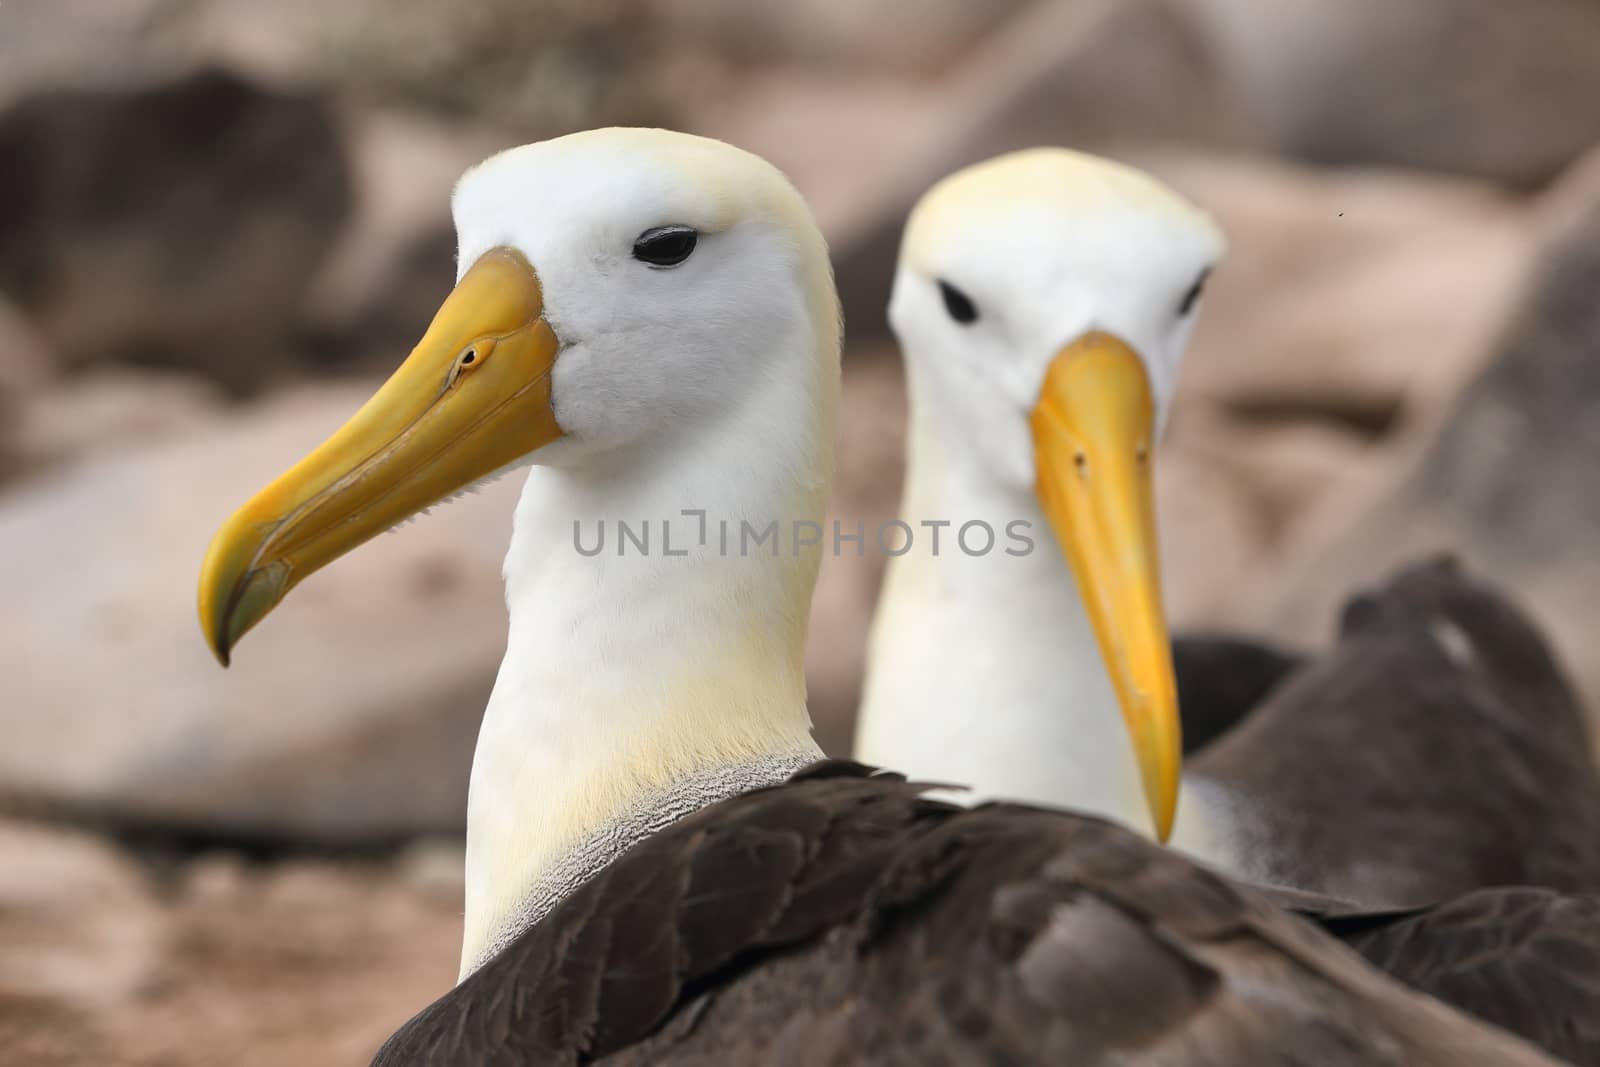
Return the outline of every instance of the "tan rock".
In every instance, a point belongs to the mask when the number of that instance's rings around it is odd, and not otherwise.
[[[96,0],[54,0],[47,4],[0,4],[0,106],[38,89],[113,83],[130,78],[146,77],[180,57],[154,31],[182,4],[173,0],[128,0],[110,5]]]
[[[370,385],[292,392],[178,440],[124,450],[75,466],[50,483],[20,487],[0,501],[0,540],[10,547],[0,568],[0,671],[7,679],[7,698],[0,706],[0,781],[143,818],[196,827],[353,840],[459,829],[464,818],[465,784],[477,723],[503,649],[505,629],[500,573],[517,482],[505,480],[376,541],[311,580],[251,636],[227,672],[211,661],[194,619],[194,582],[207,540],[232,507],[321,440],[368,396]]]
[[[100,1013],[134,1001],[160,978],[168,933],[164,916],[136,865],[114,848],[81,832],[8,821],[0,823],[0,1003],[26,1003],[29,1013]]]
[[[1473,175],[1521,186],[1534,186],[1551,178],[1600,139],[1600,65],[1600,8],[1587,0],[1410,0],[1195,0],[1187,5],[1221,59],[1242,117],[1280,150],[1308,161],[1343,164],[1384,164]]]
[[[10,398],[36,387],[46,380],[55,369],[54,359],[45,341],[12,303],[0,297],[0,397]]]
[[[157,442],[214,425],[224,399],[219,389],[202,378],[127,368],[108,368],[35,386],[18,403],[13,431],[18,462],[25,471],[37,477],[39,469],[58,463],[78,461],[113,450]]]
[[[6,173],[6,195],[0,197],[0,290],[16,303],[66,367],[124,363],[192,369],[239,390],[272,378],[296,329],[308,280],[331,245],[334,231],[348,210],[347,166],[329,104],[317,94],[267,90],[225,72],[204,70],[145,84],[33,93],[0,115],[0,172]]]
[[[24,456],[26,450],[25,435],[19,425],[22,411],[32,393],[43,385],[54,369],[54,360],[43,340],[10,302],[0,296],[0,482],[14,476],[27,462]]]
[[[761,67],[808,67],[835,74],[864,71],[923,76],[942,70],[962,57],[1002,20],[1027,6],[1030,0],[885,0],[865,4],[847,0],[807,0],[801,4],[779,0],[653,0],[651,7],[671,35],[692,42],[737,63]]]
[[[208,856],[180,869],[158,904],[133,866],[115,850],[78,833],[5,823],[0,826],[0,1040],[6,1064],[124,1067],[296,1064],[317,1067],[366,1062],[397,1025],[454,983],[460,943],[460,894],[416,889],[389,864],[341,864],[295,860],[267,866]]]
[[[224,907],[241,899],[250,887],[250,872],[242,856],[226,851],[213,851],[193,860],[183,872],[183,893],[190,904],[213,904]]]
[[[1184,404],[1221,408],[1254,422],[1319,422],[1377,438],[1432,415],[1474,372],[1509,314],[1532,261],[1534,244],[1530,215],[1523,205],[1480,183],[1387,172],[1319,172],[1263,160],[1134,150],[1126,155],[1213,212],[1229,238],[1230,254],[1211,279],[1198,328],[1183,370]]]
[[[1323,622],[1348,590],[1425,553],[1450,548],[1489,580],[1516,593],[1546,628],[1593,709],[1600,706],[1600,660],[1590,636],[1600,583],[1593,533],[1600,524],[1593,487],[1600,449],[1600,384],[1594,353],[1600,349],[1600,313],[1592,295],[1600,284],[1600,167],[1590,163],[1561,190],[1562,210],[1546,220],[1553,224],[1540,253],[1533,281],[1509,327],[1494,344],[1487,367],[1422,439],[1396,477],[1372,489],[1343,515],[1329,513],[1317,534],[1285,571],[1294,581],[1284,583],[1263,623],[1279,633],[1306,633]]]
[[[1242,576],[1268,552],[1269,538],[1247,487],[1235,471],[1205,454],[1165,445],[1159,452],[1154,466],[1158,531],[1161,542],[1163,593],[1169,619],[1175,630],[1214,625],[1226,619],[1232,598]]]
[[[415,892],[383,866],[294,861],[253,868],[225,895],[195,892],[190,882],[181,882],[171,905],[173,931],[170,979],[134,1009],[104,1012],[93,1019],[98,1031],[108,1034],[108,1055],[99,1063],[209,1065],[221,1062],[253,1065],[292,1064],[318,1067],[367,1062],[394,1028],[454,982],[460,947],[460,905]]]
[[[628,0],[544,0],[534,12],[521,0],[481,0],[469,6],[353,0],[335,5],[304,0],[266,6],[233,0],[233,7],[282,9],[271,13],[315,57],[318,75],[368,100],[450,116],[468,115],[520,133],[518,140],[535,140],[578,129],[612,125],[674,125],[678,105],[695,91],[693,69],[673,62],[687,41],[671,34],[650,7]]]
[[[397,856],[394,864],[396,875],[408,886],[427,896],[452,906],[460,906],[464,898],[465,848],[463,838],[438,836],[419,839],[408,846]]]

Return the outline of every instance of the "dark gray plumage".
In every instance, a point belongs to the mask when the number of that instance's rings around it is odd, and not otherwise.
[[[1435,560],[1406,570],[1375,592],[1355,598],[1345,609],[1337,645],[1327,654],[1302,664],[1229,731],[1193,758],[1192,778],[1217,784],[1239,801],[1238,822],[1261,880],[1377,905],[1432,904],[1485,886],[1529,884],[1571,892],[1600,891],[1600,780],[1593,765],[1581,707],[1561,670],[1531,622],[1503,596],[1474,580],[1450,560]]]
[[[1547,1051],[1578,1064],[1600,1064],[1600,895],[1568,896],[1534,887],[1479,890],[1434,908],[1391,918],[1355,916],[1329,922],[1329,929],[1389,976],[1484,1020],[1521,1035]]]
[[[1093,818],[1006,805],[965,810],[922,799],[918,787],[854,764],[829,762],[803,772],[789,783],[713,805],[644,840],[561,903],[546,919],[396,1033],[374,1061],[382,1067],[423,1064],[1014,1064],[1509,1065],[1551,1062],[1530,1047],[1389,982],[1309,925],[1243,888],[1113,825]]]
[[[1222,634],[1201,633],[1176,636],[1172,641],[1173,663],[1178,693],[1184,754],[1188,759],[1217,740],[1244,719],[1268,697],[1300,664],[1299,658],[1285,650],[1262,643]]]

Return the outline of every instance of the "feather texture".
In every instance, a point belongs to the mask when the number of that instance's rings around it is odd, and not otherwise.
[[[1339,640],[1330,651],[1303,664],[1239,723],[1194,758],[1192,778],[1228,793],[1250,879],[1310,889],[1374,905],[1429,904],[1487,886],[1525,884],[1572,892],[1600,891],[1600,778],[1591,762],[1581,706],[1537,629],[1509,599],[1443,557],[1416,565],[1346,605]]]
[[[930,1063],[1509,1065],[1551,1062],[1529,1047],[1390,983],[1317,930],[1256,894],[1101,820],[1003,804],[965,810],[924,799],[921,787],[852,763],[825,762],[787,783],[710,806],[637,844],[491,961],[397,1032],[379,1053],[375,1064],[763,1064]]]

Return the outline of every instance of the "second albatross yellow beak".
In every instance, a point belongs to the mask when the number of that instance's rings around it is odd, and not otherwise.
[[[239,509],[215,535],[202,565],[198,601],[201,629],[219,661],[226,665],[233,645],[303,578],[392,526],[562,436],[552,408],[550,379],[559,341],[544,318],[542,290],[534,269],[518,251],[498,247],[477,260],[445,301],[421,341],[397,371],[361,409],[327,441]]]
[[[1072,567],[1131,736],[1150,813],[1159,839],[1167,840],[1175,817],[1182,749],[1174,673],[1161,593],[1151,471],[1155,419],[1148,375],[1138,355],[1119,338],[1095,331],[1064,347],[1053,357],[1031,419],[1036,461],[1036,491],[1049,522]]]

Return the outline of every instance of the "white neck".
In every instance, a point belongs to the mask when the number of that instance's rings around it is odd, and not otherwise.
[[[1153,830],[1127,729],[1074,576],[1032,492],[1002,487],[963,449],[945,445],[955,418],[941,411],[939,397],[916,374],[908,359],[912,420],[901,518],[919,532],[917,548],[889,563],[871,642],[868,675],[856,737],[856,757],[925,779],[969,786],[971,791],[951,798],[966,801],[1007,799],[1097,813],[1151,835]],[[1000,546],[986,556],[968,557],[952,543],[955,526],[972,519],[983,519],[1002,535],[1008,523],[1022,519],[1034,544],[1025,555],[1009,556]],[[1180,800],[1177,838],[1203,856],[1215,853],[1201,798]],[[931,555],[922,520],[949,520],[937,559]]]
[[[814,547],[795,552],[790,529],[796,520],[820,521],[828,489],[838,364],[807,353],[771,357],[773,372],[737,410],[718,419],[682,420],[634,446],[568,466],[533,468],[519,503],[506,564],[509,643],[480,731],[469,792],[463,976],[488,958],[573,885],[563,872],[582,877],[660,822],[651,812],[681,815],[705,802],[778,779],[821,754],[810,737],[803,669],[804,641],[819,553]],[[767,547],[740,556],[740,520],[758,531],[777,520],[784,541],[775,560]],[[649,531],[648,553],[618,538],[618,520]],[[709,536],[699,544],[699,519],[681,514],[685,508],[705,508]],[[591,558],[574,546],[574,522],[585,551],[592,551],[604,523],[604,550]],[[718,523],[731,524],[730,551],[721,552]]]

